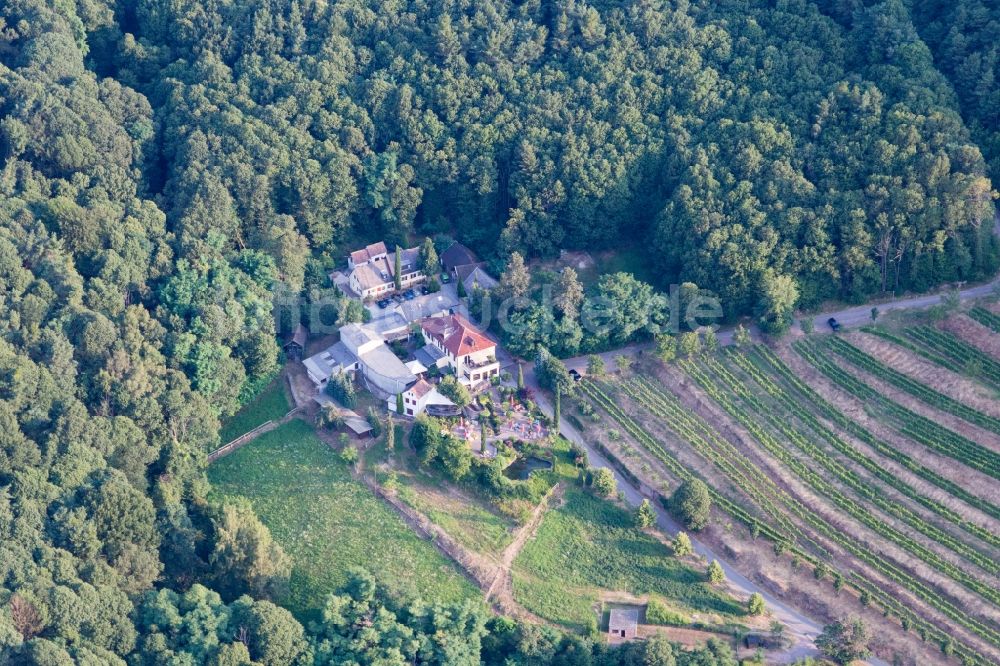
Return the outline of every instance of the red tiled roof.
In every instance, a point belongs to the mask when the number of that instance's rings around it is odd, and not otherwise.
[[[470,322],[460,315],[447,315],[449,316],[425,318],[420,322],[424,332],[436,340],[455,357],[490,349],[495,347],[495,343],[473,326]]]

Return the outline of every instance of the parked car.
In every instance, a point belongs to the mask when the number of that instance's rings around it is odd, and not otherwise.
[[[429,288],[425,285],[421,287],[421,294],[425,295],[430,293],[430,292]]]
[[[446,283],[450,282],[450,276],[446,273],[441,273],[440,278],[441,283]]]
[[[415,291],[414,293],[413,289],[410,289],[403,293],[404,300],[413,300],[416,296]]]
[[[579,382],[582,378],[582,376],[580,372],[575,369],[570,369],[569,371],[569,375],[574,379],[572,380]]]
[[[382,299],[377,302],[378,307],[381,309],[385,309],[389,305],[390,301],[387,299]]]
[[[827,320],[827,322],[831,329],[835,332],[839,331],[841,328],[841,324],[834,318],[832,317]]]

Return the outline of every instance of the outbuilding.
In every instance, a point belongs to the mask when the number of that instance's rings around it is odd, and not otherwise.
[[[634,608],[613,608],[609,614],[609,622],[608,631],[609,637],[617,640],[628,639],[633,639],[637,637],[639,611]]]

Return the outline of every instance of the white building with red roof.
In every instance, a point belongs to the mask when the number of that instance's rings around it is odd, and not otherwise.
[[[453,369],[458,380],[469,387],[474,387],[500,373],[500,366],[496,353],[496,344],[460,314],[423,318],[420,323],[423,334],[428,343],[443,353],[448,365]]]

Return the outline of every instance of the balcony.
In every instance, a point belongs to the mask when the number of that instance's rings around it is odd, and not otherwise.
[[[467,369],[477,369],[489,366],[497,363],[496,357],[489,357],[487,360],[479,362],[473,360],[465,361],[464,364]]]

